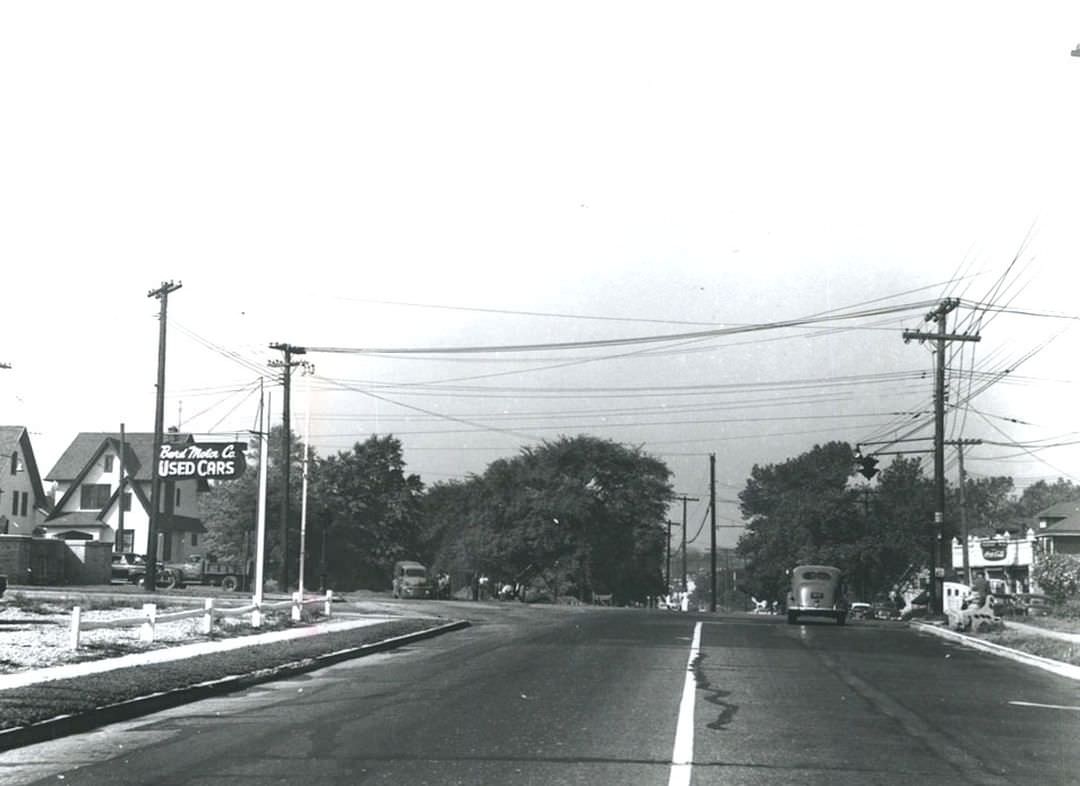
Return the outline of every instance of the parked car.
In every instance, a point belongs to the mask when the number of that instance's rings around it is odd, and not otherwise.
[[[130,552],[116,552],[112,553],[111,581],[138,584],[145,575],[146,569],[146,561],[143,555]]]
[[[850,617],[853,619],[862,619],[873,618],[873,608],[871,604],[866,602],[859,602],[857,601],[850,604]]]
[[[433,598],[435,593],[433,583],[428,574],[427,567],[417,561],[400,561],[395,564],[393,571],[392,594],[393,598]]]

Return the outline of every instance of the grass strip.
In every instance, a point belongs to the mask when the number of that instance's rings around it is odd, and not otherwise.
[[[309,637],[251,646],[225,652],[205,654],[170,662],[143,665],[0,691],[0,730],[24,727],[62,716],[78,715],[141,698],[225,679],[231,676],[253,674],[414,633],[438,627],[446,622],[427,619],[400,619],[350,630],[329,632]]]

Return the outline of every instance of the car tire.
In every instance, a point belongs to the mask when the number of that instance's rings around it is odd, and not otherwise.
[[[221,588],[226,591],[233,592],[239,588],[240,583],[238,577],[233,575],[226,575],[221,582]]]

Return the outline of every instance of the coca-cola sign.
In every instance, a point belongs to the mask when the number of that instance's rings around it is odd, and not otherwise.
[[[162,444],[158,460],[158,473],[160,478],[168,480],[202,479],[209,480],[229,480],[241,477],[246,467],[245,451],[248,446],[240,441],[228,443],[196,443],[181,445]]]
[[[1007,544],[1002,542],[981,542],[980,546],[984,560],[991,561],[997,561],[1005,559],[1007,555]]]

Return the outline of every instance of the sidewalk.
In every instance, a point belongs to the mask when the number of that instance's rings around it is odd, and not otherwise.
[[[982,639],[978,637],[951,630],[946,626],[944,621],[912,621],[910,624],[913,629],[953,641],[972,648],[1028,665],[1074,680],[1080,681],[1080,666],[1074,665],[1027,653]],[[1006,626],[1026,633],[1073,642],[1080,643],[1080,635],[1060,632],[1008,620]]]

